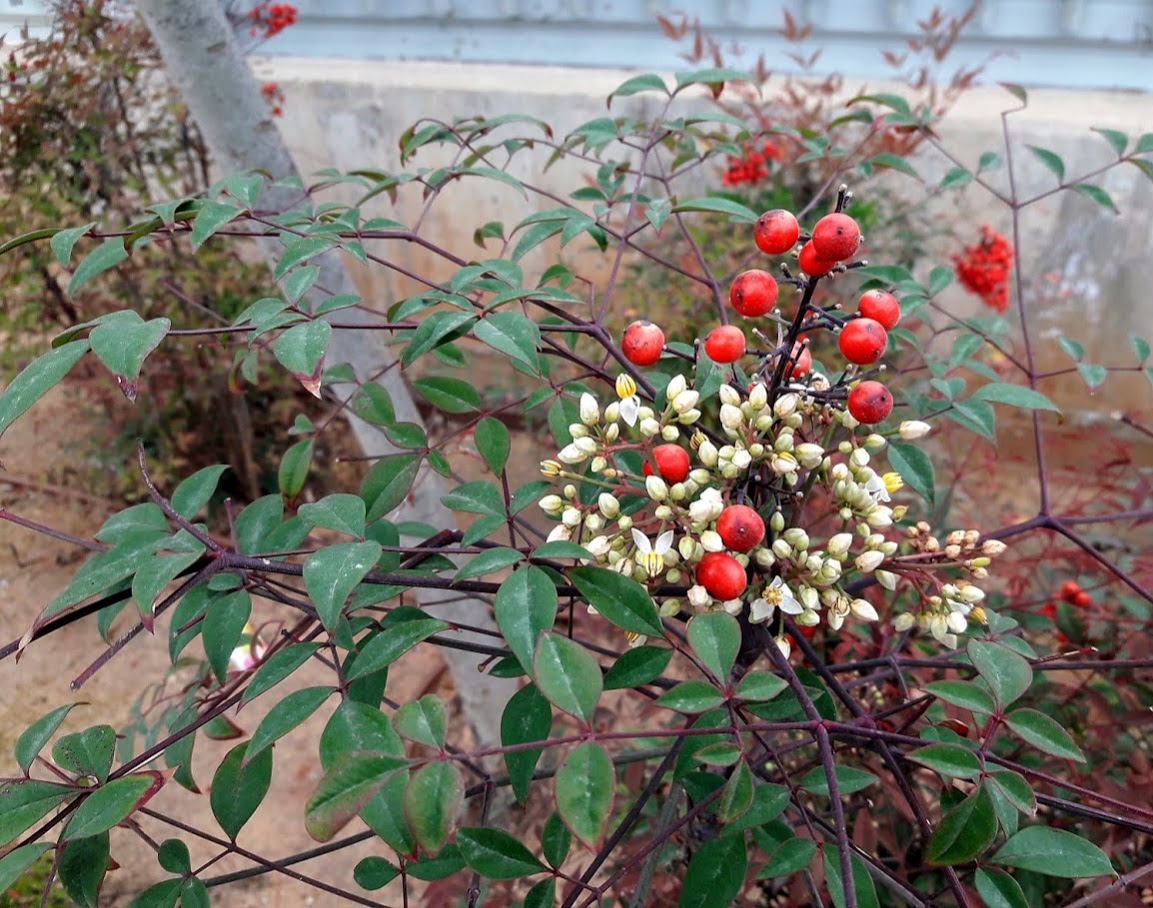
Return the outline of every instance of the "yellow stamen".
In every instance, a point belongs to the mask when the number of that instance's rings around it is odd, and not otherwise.
[[[630,375],[621,373],[616,380],[616,391],[620,399],[626,399],[635,395],[637,391],[637,387],[635,381]]]
[[[882,475],[882,480],[885,486],[886,490],[890,493],[896,492],[904,486],[904,481],[898,472],[889,472]]]

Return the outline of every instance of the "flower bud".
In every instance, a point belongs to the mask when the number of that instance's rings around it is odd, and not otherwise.
[[[800,464],[807,469],[814,469],[820,465],[824,457],[824,451],[821,446],[810,442],[806,442],[799,445],[796,445],[793,452]]]
[[[946,617],[946,624],[950,632],[957,634],[964,632],[968,626],[968,618],[963,612],[957,611],[952,611]]]
[[[880,618],[872,604],[866,600],[858,598],[853,600],[850,604],[850,611],[857,617],[862,620],[869,621],[876,621]]]
[[[869,513],[866,519],[869,526],[876,528],[885,528],[891,526],[893,522],[890,509],[883,507],[877,507]]]
[[[885,556],[883,552],[873,550],[864,552],[857,556],[854,562],[860,571],[867,573],[871,572],[884,562]]]
[[[565,499],[570,500],[577,498],[577,490],[575,484],[570,483],[563,486],[563,495]]]
[[[579,508],[571,507],[566,507],[561,516],[562,522],[565,526],[574,528],[580,524],[582,517],[582,513]]]
[[[897,632],[902,633],[912,628],[916,622],[915,616],[911,613],[906,612],[898,615],[893,621],[893,627]]]
[[[727,480],[735,479],[741,472],[739,468],[733,463],[727,463],[721,468],[721,477]]]
[[[816,627],[820,622],[820,616],[818,612],[812,609],[806,609],[796,616],[794,620],[797,625],[803,627]]]
[[[654,510],[654,515],[658,520],[667,521],[671,519],[673,515],[672,509],[667,505],[660,505]]]
[[[874,575],[880,585],[887,590],[892,591],[896,589],[898,578],[896,574],[883,570],[875,570]]]
[[[743,416],[739,408],[733,405],[727,404],[722,404],[720,411],[720,421],[725,428],[734,430],[739,428],[743,423]]]
[[[790,392],[778,398],[773,407],[773,411],[778,418],[784,419],[792,415],[795,411],[799,403],[800,398],[798,394]]]
[[[605,492],[598,495],[598,508],[605,517],[609,519],[614,519],[620,515],[620,504],[618,499],[612,494]]]
[[[620,415],[620,405],[618,401],[611,401],[606,407],[604,413],[604,421],[611,424],[616,423]]]
[[[748,402],[753,411],[759,411],[767,405],[767,389],[763,383],[756,383],[750,390]]]
[[[778,538],[773,542],[771,547],[774,554],[779,558],[783,560],[789,559],[792,554],[792,547],[782,538]]]
[[[696,407],[700,399],[699,393],[695,389],[682,392],[672,399],[672,406],[675,412],[679,414],[683,414]]]
[[[678,374],[671,379],[666,387],[666,399],[670,401],[686,390],[687,386],[687,382],[684,375]]]
[[[574,439],[582,438],[589,435],[589,429],[584,423],[573,423],[568,426],[569,435]]]
[[[697,452],[698,458],[701,464],[710,468],[715,466],[718,460],[718,451],[715,445],[707,439],[701,442]]]
[[[545,460],[540,462],[540,471],[544,476],[552,478],[559,476],[563,469],[562,464],[555,460]]]
[[[735,451],[731,463],[740,470],[746,470],[750,465],[752,461],[752,456],[747,450],[742,448]]]
[[[579,410],[581,422],[587,426],[594,426],[598,424],[600,417],[599,407],[595,398],[590,394],[586,392],[581,395],[579,402]]]
[[[1008,547],[1003,541],[992,539],[987,539],[981,543],[981,551],[984,556],[995,557],[1004,553]]]
[[[655,475],[651,475],[645,478],[646,492],[651,499],[658,502],[663,501],[668,497],[668,487],[664,480],[660,477]]]
[[[675,483],[670,488],[670,497],[673,501],[678,502],[683,501],[687,496],[687,491],[685,483]]]
[[[682,606],[680,600],[676,599],[667,599],[659,606],[659,615],[663,618],[672,618],[678,615]],[[671,578],[673,571],[669,575]]]
[[[703,586],[699,585],[694,585],[688,590],[686,595],[690,605],[698,609],[706,607],[712,601],[710,596]]]
[[[799,590],[798,595],[798,599],[807,610],[816,610],[819,606],[819,594],[815,589],[807,585],[802,585]]]
[[[666,425],[661,430],[661,437],[666,442],[675,442],[679,437],[679,429],[674,425]]]
[[[706,552],[720,552],[724,550],[725,546],[721,536],[715,530],[709,530],[702,533],[699,538],[700,544]]]
[[[785,519],[781,511],[775,511],[770,519],[770,527],[774,533],[781,533],[785,527]]]
[[[776,557],[770,548],[761,546],[754,551],[754,560],[759,567],[766,570],[772,567],[776,562]]]
[[[898,431],[902,440],[911,441],[918,439],[926,435],[931,431],[931,427],[928,423],[918,420],[907,420],[901,422]]]
[[[739,406],[741,402],[741,398],[739,392],[730,385],[723,383],[718,392],[719,398],[723,405]]]
[[[677,415],[677,422],[681,425],[692,425],[700,419],[701,413],[699,409],[694,407],[685,411]]]
[[[774,638],[778,649],[784,658],[788,659],[791,654],[791,643],[787,637],[783,636]]]
[[[773,417],[768,414],[758,416],[754,423],[754,428],[758,433],[763,435],[769,431],[773,424]]]
[[[842,425],[847,429],[852,430],[858,427],[861,424],[846,410],[844,411],[840,411],[840,420]]]
[[[602,515],[594,512],[586,516],[584,524],[586,530],[592,532],[599,532],[604,526],[605,521]]]
[[[892,509],[892,519],[895,521],[899,521],[903,519],[907,513],[908,509],[907,505],[898,505]]]
[[[829,539],[826,547],[829,554],[837,557],[845,555],[851,547],[853,543],[853,535],[847,532],[843,532],[835,535]]]
[[[783,538],[790,546],[799,551],[804,551],[808,549],[810,542],[809,537],[806,531],[799,527],[791,527],[783,533]]]
[[[633,527],[633,521],[630,516],[622,514],[617,521],[618,528],[623,532],[628,532]]]
[[[642,435],[650,438],[657,435],[661,432],[661,427],[657,420],[651,417],[649,417],[641,420],[639,426]]]
[[[551,494],[543,497],[538,503],[539,507],[546,513],[552,516],[559,516],[564,508],[564,501],[559,495]]]
[[[687,561],[691,559],[695,556],[697,549],[697,544],[696,540],[688,536],[683,536],[677,544],[677,548],[683,560]]]
[[[865,446],[868,450],[873,451],[879,450],[887,444],[886,439],[881,435],[877,433],[871,433],[865,440]]]
[[[571,540],[572,531],[570,527],[562,523],[554,527],[548,535],[546,541],[550,542],[557,541],[567,541]]]
[[[859,469],[868,465],[870,460],[869,453],[862,448],[858,448],[853,450],[849,458],[849,462],[851,466]]]

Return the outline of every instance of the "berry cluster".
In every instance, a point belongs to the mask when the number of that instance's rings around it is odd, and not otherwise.
[[[759,151],[749,143],[745,143],[745,154],[741,157],[729,156],[727,169],[722,176],[722,185],[732,187],[744,184],[754,185],[767,179],[769,173],[768,162],[782,158],[782,152],[775,144],[766,140]]]
[[[283,115],[283,105],[285,98],[282,90],[277,82],[271,81],[263,84],[261,88],[262,96],[269,105],[272,116],[279,117]]]
[[[929,424],[911,419],[883,433],[870,428],[890,416],[894,399],[883,383],[861,378],[860,367],[876,365],[887,347],[887,332],[900,320],[900,302],[885,290],[865,291],[851,316],[811,302],[822,274],[844,272],[862,242],[856,222],[841,210],[851,196],[842,188],[836,211],[820,219],[806,237],[790,211],[770,211],[757,220],[753,238],[758,248],[771,255],[785,255],[802,242],[821,272],[794,279],[786,267],[781,282],[760,268],[741,273],[730,286],[729,303],[739,316],[776,323],[776,343],[755,327],[751,334],[769,349],[751,349],[744,330],[735,325],[717,327],[688,355],[667,349],[662,328],[645,320],[629,324],[620,342],[623,359],[641,369],[691,360],[695,387],[686,374],[649,373],[657,392],[642,401],[634,375],[622,373],[615,382],[616,398],[604,406],[587,390],[579,398],[579,421],[568,426],[572,440],[541,471],[564,485],[539,503],[558,522],[548,539],[576,542],[587,550],[586,563],[607,567],[649,587],[665,617],[717,608],[769,625],[780,649],[789,652],[785,615],[801,630],[823,624],[836,631],[848,620],[876,621],[880,616],[858,581],[872,578],[885,590],[914,590],[919,612],[901,617],[903,628],[917,623],[949,646],[969,620],[983,622],[982,591],[971,582],[984,578],[990,559],[1005,549],[1001,542],[980,540],[976,531],[957,531],[940,543],[923,523],[895,539],[889,535],[908,509],[889,504],[904,482],[898,472],[879,470],[874,461],[893,435],[908,443],[929,433]],[[816,367],[804,336],[816,330],[836,331],[847,366],[835,376]],[[785,320],[778,307],[782,284],[802,291],[794,317]],[[940,572],[964,575],[966,579],[938,580]]]
[[[249,36],[255,36],[259,35],[266,39],[272,38],[296,22],[298,13],[297,7],[291,4],[283,3],[271,3],[267,0],[263,0],[246,15],[254,24],[249,30]]]
[[[970,292],[980,297],[985,305],[1001,313],[1007,310],[1009,303],[1009,279],[1014,257],[1013,247],[1006,238],[985,225],[981,229],[981,239],[977,244],[964,248],[961,254],[952,257],[958,282]]]

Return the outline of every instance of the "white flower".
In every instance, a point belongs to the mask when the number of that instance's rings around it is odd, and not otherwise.
[[[695,523],[707,523],[716,519],[724,509],[724,503],[719,489],[715,487],[709,487],[704,490],[699,498],[689,505],[690,519]]]
[[[690,587],[686,594],[690,605],[697,609],[705,608],[711,601],[711,597],[705,588],[699,584]]]
[[[799,615],[806,610],[779,576],[774,578],[771,584],[763,590],[762,596],[753,602],[750,622],[758,623],[770,618],[778,607],[784,614]]]
[[[739,615],[743,607],[743,600],[738,598],[739,599],[728,600],[722,603],[722,609],[729,614],[735,616]]]
[[[563,524],[559,524],[551,530],[546,539],[547,542],[562,541],[567,541],[571,540],[572,532],[571,528]]]
[[[636,562],[650,578],[658,576],[664,568],[664,555],[670,551],[672,545],[674,534],[673,530],[667,530],[659,535],[655,543],[650,542],[649,538],[634,527],[631,535],[637,548]]]
[[[956,634],[962,633],[968,627],[968,620],[966,615],[960,611],[953,611],[946,617],[946,624],[949,630]]]
[[[900,436],[903,440],[910,441],[918,439],[926,435],[931,431],[931,427],[928,423],[917,420],[907,420],[901,422],[898,430]]]
[[[585,543],[585,547],[595,559],[603,559],[608,553],[611,548],[611,543],[607,536],[596,536]]]
[[[648,640],[647,636],[635,633],[627,630],[625,633],[626,640],[630,649],[636,648],[644,644]]]
[[[620,374],[616,380],[616,391],[620,399],[619,410],[619,415],[630,427],[636,424],[641,407],[641,402],[636,392],[638,387],[632,377],[626,374]]]

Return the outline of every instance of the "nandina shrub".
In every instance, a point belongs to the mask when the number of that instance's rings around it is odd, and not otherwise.
[[[1139,876],[1127,831],[1149,832],[1151,811],[1115,790],[1126,770],[1148,784],[1136,731],[1120,745],[1126,769],[1088,720],[1143,703],[1150,656],[1135,645],[1124,660],[1068,653],[1047,628],[1036,635],[1014,617],[1013,559],[1032,557],[1069,607],[1122,584],[1131,602],[1153,601],[1146,555],[1116,555],[1093,545],[1080,527],[1149,521],[1131,470],[1100,509],[1072,514],[1048,490],[1046,421],[1054,408],[1030,352],[993,370],[982,358],[1003,349],[983,322],[955,319],[939,299],[952,274],[848,256],[819,275],[781,269],[776,309],[748,318],[729,308],[729,283],[705,255],[688,269],[644,238],[649,231],[680,228],[716,200],[688,197],[661,155],[666,135],[705,164],[724,153],[707,121],[678,117],[680,99],[719,77],[711,70],[630,78],[613,96],[655,92],[665,99],[654,119],[595,120],[564,136],[514,118],[420,121],[402,136],[403,171],[347,174],[364,199],[328,201],[315,186],[288,219],[253,216],[265,177],[234,175],[145,230],[279,239],[278,295],[258,298],[227,327],[246,351],[268,344],[283,369],[314,391],[342,389],[331,405],[382,427],[395,449],[374,461],[359,488],[305,501],[312,447],[337,424],[300,418],[284,445],[277,493],[230,511],[227,536],[213,536],[199,520],[227,466],[202,469],[169,488],[149,481],[150,457],[138,455],[151,500],[113,515],[84,546],[97,550],[5,656],[22,650],[91,613],[111,644],[76,685],[160,623],[173,661],[191,669],[153,683],[116,748],[112,725],[98,724],[50,743],[73,704],[63,704],[18,734],[14,752],[22,774],[0,790],[9,853],[0,863],[5,885],[52,847],[65,885],[95,901],[117,825],[154,847],[165,878],[139,896],[138,905],[198,903],[239,877],[211,871],[216,859],[238,851],[262,874],[317,855],[235,843],[268,794],[271,776],[305,719],[321,713],[320,782],[302,810],[304,828],[331,853],[370,838],[379,850],[338,887],[302,876],[329,896],[373,905],[366,893],[391,885],[396,900],[540,905],[647,904],[976,904],[1038,905],[1067,895],[1104,905]],[[453,206],[452,178],[496,179],[544,195],[500,166],[541,149],[590,164],[604,193],[586,208],[588,185],[516,225],[477,225],[484,258],[465,260],[417,225],[364,217],[359,203],[384,192],[418,191],[428,207]],[[636,346],[606,328],[618,287],[593,284],[564,264],[526,275],[522,256],[554,235],[589,238],[617,263],[635,253],[708,292],[711,317]],[[498,352],[535,387],[493,408],[463,371],[414,379],[413,391],[457,420],[434,433],[399,412],[383,387],[334,358],[339,332],[377,328],[396,338],[396,370],[430,357],[464,371],[475,344]],[[83,359],[100,363],[120,385],[136,382],[157,345],[182,342],[166,322],[127,310],[70,330],[0,393],[1,431]],[[935,443],[962,430],[995,439],[995,406],[1021,409],[1033,423],[1040,497],[1035,516],[988,524],[989,469],[956,468],[962,445]],[[438,694],[395,700],[402,669],[437,645],[476,654],[457,690],[486,675],[517,679],[494,741],[473,742]],[[323,256],[338,249],[387,268],[417,241],[457,270],[358,324],[350,300],[317,284]],[[854,364],[832,352],[801,366],[810,336],[835,338],[862,317],[853,302],[875,285],[895,294],[902,319],[889,334],[922,358],[896,376],[884,360]],[[126,231],[111,224],[52,235],[79,294],[88,278],[115,265]],[[538,477],[513,460],[507,414],[546,410],[549,433]],[[208,793],[219,836],[146,803],[164,786]],[[749,344],[731,363],[712,363],[699,342],[724,320],[748,329]],[[863,425],[848,401],[868,381],[882,386],[900,408]],[[1110,134],[1115,159],[1153,175],[1153,138]],[[193,773],[193,745],[214,738],[242,738],[213,768],[211,783]],[[885,97],[874,113],[932,137],[932,116]],[[409,518],[429,497],[473,522],[464,531]],[[857,199],[846,185],[810,200],[812,212],[853,215]],[[753,238],[760,212],[729,202],[751,261],[764,262]],[[973,338],[946,359],[936,358],[920,340],[945,331]],[[1073,671],[1092,678],[1092,698],[1053,694]],[[1066,579],[1067,550],[1044,552],[1058,538],[1094,566]],[[449,622],[428,594],[465,598],[463,617]],[[204,835],[213,857],[194,868],[185,839]],[[255,723],[236,708],[260,697],[275,703]],[[326,682],[282,693],[305,665]],[[1138,369],[1149,371],[1147,342],[1133,339]],[[1016,266],[1018,319],[1031,317]],[[1007,199],[1014,216],[1035,199]],[[29,234],[10,253],[47,239]],[[989,382],[966,394],[973,374]]]

